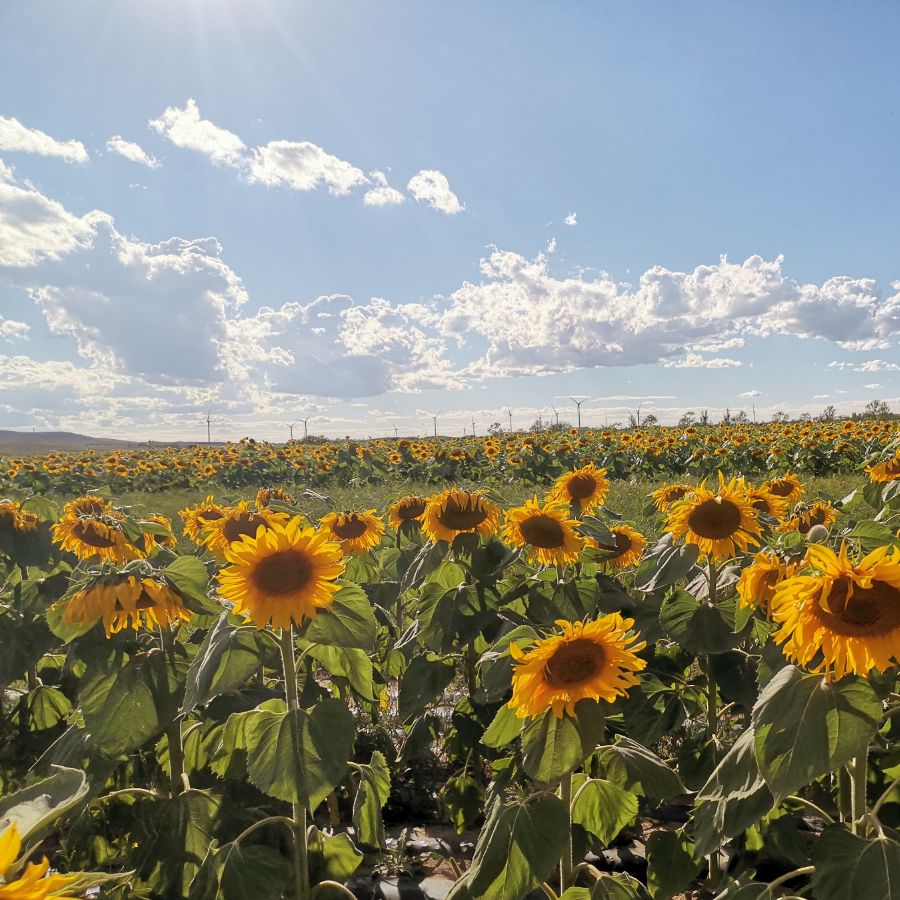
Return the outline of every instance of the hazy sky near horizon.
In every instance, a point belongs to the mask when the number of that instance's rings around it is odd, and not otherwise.
[[[210,410],[215,438],[286,438],[288,423],[307,418],[313,433],[384,436],[432,429],[454,435],[498,421],[525,427],[540,414],[576,419],[570,396],[582,399],[585,424],[626,421],[629,408],[672,422],[686,409],[818,412],[827,404],[851,412],[875,397],[900,406],[900,81],[895,74],[900,8],[895,2],[641,2],[497,0],[490,2],[231,0],[32,2],[0,6],[0,428],[64,429],[120,437],[199,438]]]

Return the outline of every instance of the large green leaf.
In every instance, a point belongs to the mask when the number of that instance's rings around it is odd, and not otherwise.
[[[466,773],[449,779],[441,792],[441,798],[449,820],[460,834],[472,825],[483,814],[486,797],[486,792],[480,781]]]
[[[520,803],[503,806],[499,800],[495,801],[481,834],[470,869],[455,883],[447,900],[520,900],[528,891],[544,882],[557,863],[566,841],[567,811],[559,798],[550,794],[542,794]]]
[[[692,544],[664,547],[657,555],[656,551],[640,565],[634,577],[634,586],[639,590],[648,593],[676,583],[686,577],[699,558],[699,546]]]
[[[574,799],[572,811],[572,821],[582,826],[597,837],[603,845],[607,845],[616,837],[623,827],[637,815],[638,809],[637,797],[611,782],[601,779],[590,779],[583,776],[576,776],[573,785]]]
[[[55,726],[59,721],[68,717],[72,710],[71,704],[64,694],[56,688],[46,685],[40,685],[29,693],[27,701],[31,727],[35,730],[43,730]]]
[[[856,676],[848,676],[836,683],[824,681],[820,675],[806,674],[796,667],[789,665],[776,674],[763,691],[753,711],[756,755],[761,772],[777,803],[812,781],[836,769],[864,750],[878,729],[882,714],[882,705],[868,681]]]
[[[694,857],[694,845],[683,832],[656,831],[650,837],[647,843],[648,874],[647,881],[649,892],[654,900],[668,900],[684,891],[698,874],[702,866],[702,861],[697,861]]]
[[[569,888],[560,896],[559,900],[651,900],[649,893],[641,882],[627,874],[611,875],[604,873],[600,873],[599,878],[590,888],[578,887]]]
[[[670,638],[689,651],[696,654],[715,654],[724,652],[735,646],[737,639],[730,624],[724,618],[721,610],[707,601],[699,601],[682,589],[678,589],[663,602],[660,613],[660,624]]]
[[[348,836],[342,833],[331,836],[324,834],[311,826],[308,831],[308,844],[310,883],[313,884],[328,879],[342,884],[357,869],[363,858],[363,854],[356,848]]]
[[[422,640],[428,648],[438,653],[449,653],[459,649],[477,636],[488,623],[493,620],[495,614],[491,609],[481,607],[476,590],[471,586],[463,584],[449,588],[437,582],[431,582],[425,586],[416,612]],[[453,564],[443,562],[442,567]]]
[[[377,633],[377,624],[368,598],[363,590],[356,584],[343,580],[339,580],[335,583],[340,585],[340,590],[334,594],[332,604],[325,610],[319,611],[317,618],[310,624],[305,636],[309,641],[322,645],[364,650],[368,652],[374,651]]]
[[[431,654],[426,654],[413,659],[402,676],[399,693],[399,710],[402,718],[407,719],[424,711],[429,704],[438,698],[454,679],[456,670],[452,660],[443,660]]]
[[[15,820],[22,841],[30,838],[40,838],[45,830],[58,818],[81,802],[88,795],[89,787],[85,773],[78,769],[53,766],[54,774],[19,791],[10,794],[0,799],[0,833]]]
[[[327,668],[331,675],[346,678],[354,691],[362,697],[371,701],[375,700],[373,689],[373,664],[371,658],[365,651],[358,649],[350,649],[332,646],[315,645],[309,653]]]
[[[629,738],[619,736],[615,744],[598,748],[595,757],[595,771],[602,777],[629,791],[652,798],[663,800],[683,794],[685,790],[677,774],[657,756],[638,743]]]
[[[207,569],[201,560],[193,556],[180,556],[161,571],[162,575],[170,585],[182,598],[187,608],[196,613],[207,615],[219,615],[221,608],[209,595]],[[140,538],[143,540],[143,531]]]
[[[223,614],[208,632],[188,671],[182,711],[186,713],[216,697],[234,691],[243,686],[269,654],[271,647],[254,627],[235,627],[228,623],[228,614]]]
[[[498,749],[507,745],[517,737],[522,730],[524,721],[517,716],[516,710],[504,704],[498,711],[491,724],[485,732],[481,739],[481,743],[489,747]]]
[[[286,858],[275,850],[266,846],[229,843],[218,849],[211,848],[201,870],[191,883],[188,900],[277,900],[283,896],[290,876],[290,866]]]
[[[386,843],[381,811],[389,796],[391,783],[389,769],[382,753],[374,751],[369,765],[354,765],[360,779],[353,806],[353,821],[358,831],[360,841],[365,844],[383,849],[387,848]]]
[[[603,736],[604,718],[600,704],[592,700],[581,700],[576,704],[574,717],[565,712],[562,717],[557,717],[551,708],[532,720],[526,727],[522,738],[525,755],[524,767],[531,776],[539,781],[550,783],[557,782],[565,775],[575,770],[594,749]]]
[[[300,804],[311,810],[315,809],[344,775],[356,735],[356,721],[342,700],[328,699],[307,710],[287,711],[282,701],[268,701],[246,724],[246,745],[249,753],[248,766],[251,780],[263,792],[277,799]]]
[[[886,836],[870,841],[854,835],[840,825],[826,830],[816,843],[812,857],[815,868],[812,878],[813,896],[818,900],[889,900],[900,899],[900,845]]]

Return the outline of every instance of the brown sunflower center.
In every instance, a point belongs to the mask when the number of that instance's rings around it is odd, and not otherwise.
[[[354,513],[347,516],[343,517],[343,521],[339,520],[333,525],[331,529],[334,534],[342,540],[349,540],[358,538],[365,534],[368,528],[368,524],[364,518]]]
[[[778,584],[780,577],[780,573],[778,569],[772,569],[765,575],[765,583],[770,588],[774,588]]]
[[[565,534],[563,528],[557,520],[544,514],[529,517],[520,523],[520,530],[523,540],[534,547],[542,549],[560,549],[565,543]]]
[[[466,498],[459,499],[451,497],[447,502],[445,506],[437,515],[438,522],[444,527],[452,531],[469,531],[482,524],[488,517],[488,510],[478,503],[476,498],[471,498],[471,506]]]
[[[77,515],[88,515],[99,516],[104,515],[107,511],[106,505],[100,501],[89,499],[81,499],[74,502],[73,507],[73,512]]]
[[[759,512],[766,515],[771,515],[772,513],[771,508],[767,500],[763,498],[758,498],[752,501],[752,507]]]
[[[244,536],[255,538],[260,525],[268,529],[268,524],[264,518],[249,512],[243,511],[230,517],[223,527],[223,534],[229,542],[239,541]]]
[[[798,531],[802,534],[807,534],[813,526],[826,523],[828,509],[819,507],[812,510],[801,517],[798,526]]]
[[[703,538],[713,540],[719,540],[729,538],[739,530],[741,523],[741,512],[737,505],[726,499],[719,500],[712,498],[701,503],[689,514],[688,523],[691,531]]]
[[[16,524],[16,514],[14,509],[8,506],[0,506],[0,532],[5,531],[13,531]]]
[[[589,681],[602,671],[606,659],[602,646],[586,638],[576,638],[576,639],[562,643],[544,666],[544,678],[546,683],[556,689],[568,689]]]
[[[282,595],[293,594],[303,589],[309,582],[313,574],[313,566],[308,556],[300,550],[292,549],[278,552],[259,560],[254,567],[251,578],[256,588],[264,593]]]
[[[793,493],[795,486],[792,481],[781,479],[770,482],[769,489],[771,493],[778,497],[788,497]]]
[[[398,518],[403,521],[417,519],[423,515],[427,506],[427,500],[412,500],[401,503],[398,507],[396,511]]]
[[[115,546],[115,541],[113,537],[114,532],[104,524],[91,519],[80,519],[72,528],[72,533],[80,542],[88,546],[99,549],[107,549]]]
[[[597,483],[595,478],[588,474],[576,474],[568,480],[566,488],[571,498],[581,500],[591,497],[597,487]]]
[[[883,635],[900,628],[900,590],[885,582],[874,579],[871,588],[864,588],[854,585],[852,595],[848,600],[850,580],[843,576],[835,581],[827,600],[829,610],[824,609],[819,599],[814,608],[814,615],[830,630],[846,637],[861,637]]]
[[[662,498],[664,503],[670,504],[682,499],[687,492],[685,488],[679,487],[674,487],[666,490],[666,491]]]
[[[896,457],[895,458],[886,463],[884,469],[885,474],[893,476],[900,474],[900,458]]]
[[[223,518],[223,514],[220,510],[212,509],[206,509],[208,510],[203,510],[197,513],[197,518],[202,522],[209,522],[218,520]]]

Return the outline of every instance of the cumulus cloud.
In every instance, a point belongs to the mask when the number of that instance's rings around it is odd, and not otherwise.
[[[879,390],[883,388],[882,384],[873,383],[864,385],[864,388],[872,390]]]
[[[813,399],[827,399],[831,396],[828,394],[821,394],[817,395],[814,395]]]
[[[86,150],[82,143],[76,140],[61,142],[38,130],[26,127],[16,119],[0,116],[0,150],[14,151],[38,154],[44,156],[58,156],[69,162],[86,162],[89,158]]]
[[[568,215],[564,220],[565,225],[573,226],[577,225],[577,213],[573,212]]]
[[[738,367],[743,364],[739,361],[722,357],[710,359],[705,359],[698,354],[692,353],[688,353],[685,359],[681,360],[670,360],[663,362],[663,367],[686,368],[721,368]]]
[[[303,191],[313,190],[321,184],[326,184],[333,195],[340,196],[348,194],[352,187],[369,182],[363,172],[349,163],[327,153],[321,148],[310,142],[293,142],[280,140],[270,142],[266,146],[254,149],[249,172],[249,180],[272,186],[286,186],[294,190]]]
[[[746,399],[756,398],[762,396],[761,392],[757,390],[750,390],[739,394],[740,398],[748,398]]]
[[[241,165],[244,161],[245,144],[238,136],[201,118],[197,104],[193,99],[189,99],[184,109],[168,107],[160,117],[149,122],[150,127],[179,147],[195,150],[209,156],[213,162],[232,166]]]
[[[158,168],[161,164],[161,162],[145,152],[140,145],[136,143],[127,141],[117,134],[107,141],[107,150],[118,154],[133,162],[139,163],[151,168]]]
[[[368,191],[364,197],[364,203],[368,205],[381,206],[398,204],[405,201],[405,196],[399,191],[389,186],[387,179],[383,172],[376,170],[369,174],[378,186]]]
[[[450,188],[448,180],[439,170],[422,170],[409,181],[407,188],[414,198],[418,201],[425,201],[433,208],[451,215],[464,211],[465,206],[460,203],[457,196]]]
[[[859,367],[854,368],[854,371],[858,372],[871,373],[885,371],[900,371],[900,365],[877,359],[868,361]],[[849,364],[841,364],[844,365],[851,365]]]
[[[885,339],[900,330],[900,294],[885,300],[872,279],[833,278],[821,286],[796,283],[783,274],[781,257],[770,263],[757,256],[737,265],[722,258],[717,265],[701,266],[689,273],[676,272],[657,266],[642,274],[637,287],[618,284],[605,272],[591,282],[579,277],[555,278],[550,272],[545,254],[530,260],[519,254],[496,249],[480,263],[484,280],[478,284],[466,283],[451,296],[439,326],[442,334],[465,341],[478,334],[489,344],[483,356],[467,367],[471,376],[545,374],[588,367],[633,365],[687,357],[672,366],[733,367],[737,360],[704,360],[695,348],[737,346],[743,333],[761,336],[778,333],[833,341],[841,345]]]
[[[4,318],[0,315],[0,336],[8,341],[12,341],[15,338],[27,338],[27,334],[31,327],[25,323]]]

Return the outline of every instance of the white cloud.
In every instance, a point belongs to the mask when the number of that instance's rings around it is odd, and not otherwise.
[[[115,152],[131,161],[142,164],[150,168],[158,168],[161,164],[161,162],[148,154],[136,143],[127,141],[117,134],[107,141],[107,149],[111,152]]]
[[[820,394],[818,395],[814,395],[813,399],[829,399],[830,395],[828,394]]]
[[[695,350],[712,353],[720,352],[727,349],[733,349],[743,347],[745,343],[744,338],[737,337],[721,341],[713,341],[706,343],[701,342],[692,348]]]
[[[852,367],[853,364],[849,362],[842,362],[834,361],[828,364],[828,368],[836,368],[839,370],[841,370]]]
[[[858,372],[871,373],[883,371],[900,371],[900,365],[883,361],[878,359],[868,361],[859,367],[854,368],[854,371]]]
[[[86,162],[89,157],[83,144],[76,140],[61,142],[38,130],[28,128],[20,123],[17,119],[0,116],[0,150],[34,153],[44,156],[58,156],[69,162]]]
[[[431,207],[448,214],[455,214],[465,210],[465,206],[460,203],[457,196],[450,189],[448,179],[438,170],[422,170],[409,181],[407,188],[417,201],[426,201]]]
[[[750,390],[739,394],[740,398],[748,398],[746,399],[756,398],[762,396],[761,392],[757,390]]]
[[[577,225],[576,216],[577,218],[577,213],[573,212],[568,215],[564,220],[565,225],[573,226]]]
[[[27,334],[31,327],[25,323],[4,318],[0,315],[0,336],[10,342],[15,338],[27,338]]]
[[[737,367],[741,366],[742,362],[727,358],[721,358],[705,359],[698,354],[692,353],[688,353],[685,359],[681,360],[670,360],[663,362],[663,367],[686,368],[707,368],[711,369]]]
[[[398,204],[404,202],[406,198],[401,192],[389,186],[387,179],[383,172],[376,170],[369,173],[378,186],[367,192],[364,197],[364,203],[368,205],[381,206]]]
[[[864,385],[864,388],[872,390],[879,390],[883,388],[882,384],[873,383]]]
[[[369,182],[363,172],[349,163],[327,153],[321,148],[310,142],[298,143],[281,140],[271,142],[264,147],[254,149],[250,169],[249,180],[272,186],[284,185],[298,191],[312,190],[321,184],[326,184],[333,195],[340,196],[348,194],[351,188]]]
[[[238,136],[215,125],[210,121],[201,119],[198,107],[193,99],[189,99],[184,110],[173,107],[168,107],[160,117],[149,122],[150,127],[179,147],[195,150],[209,156],[214,162],[234,166],[241,165],[244,161],[245,144]]]

